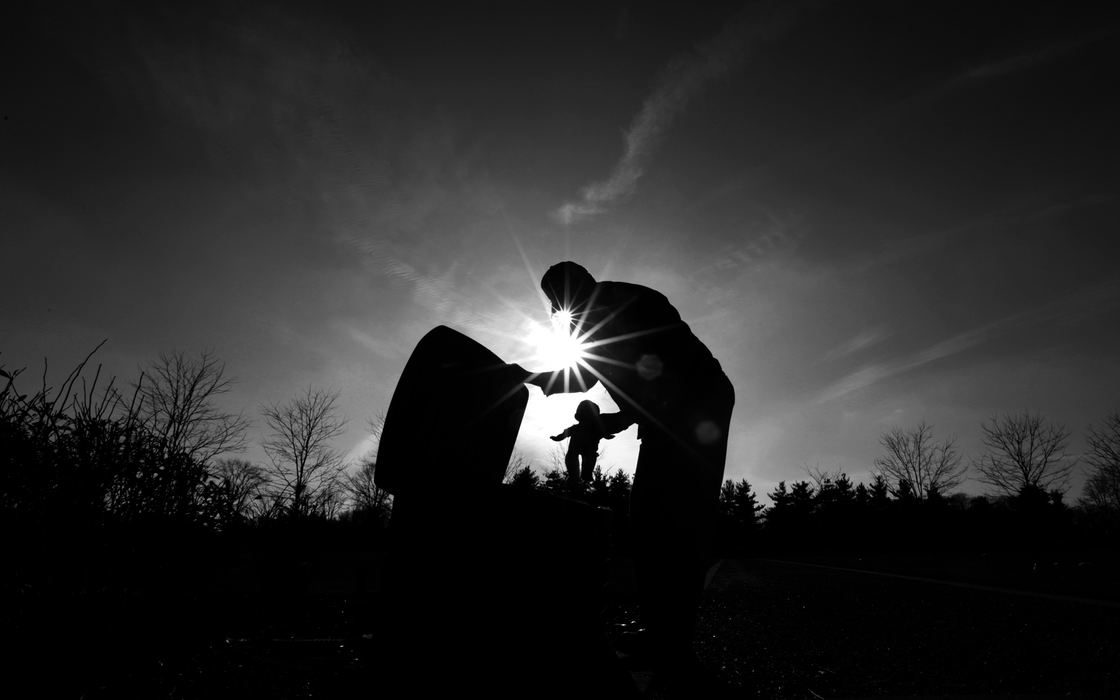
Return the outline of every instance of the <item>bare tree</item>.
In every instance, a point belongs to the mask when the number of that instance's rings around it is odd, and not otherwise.
[[[267,499],[264,493],[268,480],[265,470],[260,466],[243,459],[223,459],[218,461],[213,471],[217,481],[224,488],[227,500],[229,515],[242,518],[249,518],[260,515],[267,509]]]
[[[1064,491],[1074,463],[1068,460],[1064,452],[1071,433],[1062,425],[1048,423],[1040,415],[1024,412],[1020,414],[996,417],[982,424],[982,441],[987,451],[975,465],[979,481],[988,485],[1009,496],[1017,495],[1028,487],[1044,492],[1055,490]]]
[[[897,497],[905,482],[916,496],[925,499],[945,494],[963,481],[968,466],[962,464],[962,457],[957,451],[952,436],[937,444],[933,434],[933,427],[923,421],[916,427],[909,430],[895,428],[880,436],[880,444],[886,452],[874,461],[876,470],[890,485],[892,493]]]
[[[361,459],[357,470],[344,475],[342,488],[352,510],[375,515],[382,520],[387,519],[391,510],[392,495],[377,485],[376,478],[377,449],[384,426],[385,418],[384,412],[367,421],[373,445]]]
[[[1110,511],[1120,514],[1120,411],[1105,418],[1104,423],[1100,428],[1090,427],[1088,437],[1089,452],[1085,457],[1093,469],[1087,480],[1084,494],[1081,500],[1085,505]]]
[[[341,483],[344,467],[343,455],[330,444],[343,433],[346,421],[336,415],[337,394],[309,388],[305,393],[285,403],[266,406],[263,413],[270,432],[262,444],[271,462],[268,472],[272,494],[281,510],[294,518],[313,515],[334,516],[341,505]]]
[[[842,477],[846,477],[845,473],[841,467],[837,467],[834,471],[826,471],[818,465],[810,468],[807,464],[802,467],[818,492],[829,487]]]
[[[363,458],[357,470],[351,473],[345,474],[342,483],[342,489],[353,511],[372,515],[382,520],[387,520],[391,510],[392,500],[392,495],[377,485],[375,479],[376,459]]]
[[[561,445],[553,445],[548,454],[549,462],[551,466],[548,471],[556,471],[567,474],[566,457],[566,449]]]
[[[508,462],[503,476],[502,483],[510,484],[515,476],[526,468],[531,468],[531,461],[519,452],[514,452],[511,456]]]
[[[141,401],[139,413],[148,430],[164,442],[164,449],[170,454],[181,454],[200,464],[207,465],[219,454],[244,450],[248,421],[241,415],[222,411],[216,405],[216,399],[230,390],[233,381],[225,377],[225,367],[210,351],[204,351],[196,358],[188,357],[183,353],[160,354],[159,359],[147,368],[142,377],[139,387]]]

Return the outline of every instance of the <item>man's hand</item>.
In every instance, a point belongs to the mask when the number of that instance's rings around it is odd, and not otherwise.
[[[516,363],[510,363],[507,366],[512,375],[519,381],[525,384],[529,384],[540,387],[547,396],[551,393],[547,390],[548,382],[548,373],[542,374],[528,371]]]
[[[562,440],[563,439],[562,435],[557,435],[555,436],[550,436],[550,439],[557,442]]]
[[[550,396],[556,393],[560,393],[561,389],[558,382],[550,382],[550,377],[551,373],[534,374],[525,380],[528,383],[539,387],[546,396]]]
[[[514,378],[522,383],[531,383],[532,373],[526,370],[518,364],[514,363],[511,363],[506,366]]]

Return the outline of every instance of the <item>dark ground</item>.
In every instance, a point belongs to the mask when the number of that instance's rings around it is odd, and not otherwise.
[[[757,697],[817,698],[821,697],[970,696],[1120,697],[1120,607],[1093,605],[756,560],[725,561],[710,585],[702,612],[697,644],[701,659],[733,685],[752,683]]]
[[[1093,604],[958,587],[765,560],[724,560],[710,582],[700,615],[696,649],[704,665],[742,697],[783,698],[876,697],[1120,697],[1120,608],[1115,603]],[[83,697],[259,697],[266,698],[376,697],[379,675],[376,576],[366,577],[367,603],[345,591],[341,580],[316,582],[321,604],[288,612],[301,620],[277,626],[275,633],[230,637],[163,655],[122,658],[118,670],[102,669],[103,678],[85,686]],[[614,639],[632,624],[634,609],[628,566],[614,565],[608,592],[608,636]],[[425,631],[430,638],[430,655],[417,661],[417,690],[423,687],[425,674],[439,674],[454,651],[443,646],[439,627]],[[671,697],[648,684],[650,675],[636,671],[635,678],[650,699]],[[540,683],[564,671],[540,659]],[[500,672],[503,640],[479,640],[494,647],[495,672]],[[558,591],[541,590],[539,604],[546,607]],[[265,618],[284,611],[260,611]]]

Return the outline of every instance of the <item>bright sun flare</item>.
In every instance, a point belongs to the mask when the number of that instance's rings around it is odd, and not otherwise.
[[[535,325],[529,339],[536,352],[536,359],[542,366],[552,370],[572,367],[585,357],[584,344],[575,336],[570,333],[571,314],[565,311],[561,311],[552,315],[550,327]]]

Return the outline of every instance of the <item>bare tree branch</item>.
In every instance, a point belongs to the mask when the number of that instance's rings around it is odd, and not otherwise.
[[[266,507],[264,489],[267,483],[267,477],[263,468],[246,460],[240,459],[224,459],[218,461],[215,470],[215,476],[226,490],[230,515],[243,518],[249,518],[262,515]]]
[[[351,510],[374,514],[383,519],[387,519],[390,512],[393,499],[389,492],[377,486],[375,478],[376,463],[374,459],[364,458],[356,472],[345,474],[341,487],[349,502]]]
[[[895,428],[880,436],[880,443],[886,454],[874,460],[877,472],[886,480],[895,496],[905,489],[904,481],[918,498],[924,498],[945,494],[963,481],[968,466],[962,465],[962,456],[957,452],[954,439],[950,437],[939,443],[934,442],[933,427],[924,422],[909,430]]]
[[[358,470],[344,475],[341,488],[352,510],[372,514],[386,521],[389,516],[393,499],[391,494],[377,485],[376,476],[377,451],[385,420],[385,413],[380,413],[368,421],[368,427],[374,446],[361,458]]]
[[[818,465],[812,468],[805,464],[803,468],[818,492],[835,483],[840,477],[845,476],[843,469],[839,467],[832,471],[826,471]]]
[[[341,506],[341,490],[344,467],[343,455],[330,444],[343,433],[346,421],[336,415],[337,394],[309,388],[306,393],[285,403],[264,407],[263,413],[270,432],[262,445],[271,462],[269,470],[270,489],[282,509],[294,518],[315,515],[333,516]]]
[[[1088,437],[1089,452],[1085,457],[1094,470],[1089,476],[1085,486],[1085,492],[1081,500],[1083,504],[1120,514],[1120,411],[1107,417],[1100,428],[1090,427]]]
[[[1067,479],[1075,463],[1063,453],[1070,437],[1070,431],[1061,425],[1047,423],[1040,415],[1026,413],[996,417],[982,425],[982,441],[987,451],[974,466],[979,475],[978,480],[1007,495],[1017,495],[1027,486],[1044,491],[1057,490],[1064,491],[1067,487]]]
[[[233,381],[225,377],[225,367],[210,351],[204,351],[196,358],[190,358],[180,351],[161,355],[144,373],[149,379],[140,389],[140,416],[150,432],[163,440],[168,453],[181,453],[206,466],[219,454],[243,451],[248,421],[241,415],[222,411],[215,404],[216,399],[230,390]]]
[[[529,459],[519,452],[515,452],[511,456],[508,462],[502,479],[502,483],[510,483],[515,475],[527,467],[531,466]]]

